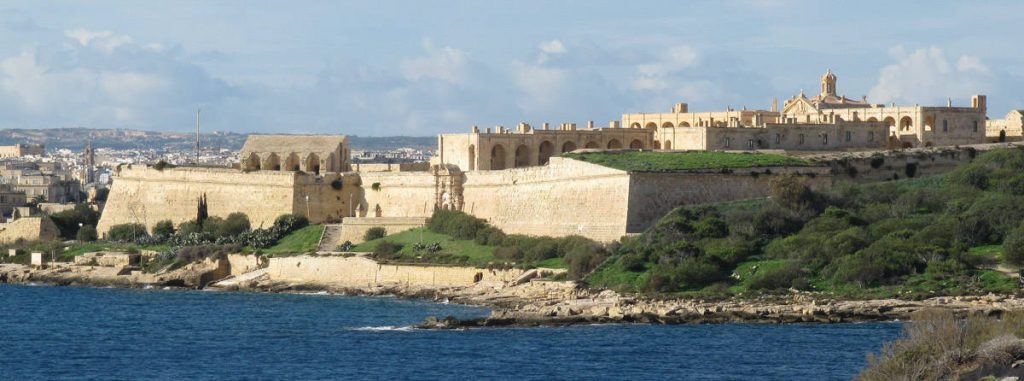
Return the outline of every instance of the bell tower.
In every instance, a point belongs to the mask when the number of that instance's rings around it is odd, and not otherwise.
[[[837,78],[829,68],[826,73],[821,77],[821,95],[824,96],[830,95],[834,96],[838,95],[837,94],[836,86]]]

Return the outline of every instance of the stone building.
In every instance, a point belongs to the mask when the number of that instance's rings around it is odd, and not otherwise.
[[[986,122],[986,136],[989,141],[1017,141],[1022,140],[1024,133],[1024,110],[1012,110],[1002,119],[991,119]]]
[[[42,156],[45,152],[45,148],[43,144],[19,144],[21,143],[10,146],[0,146],[0,158],[17,158],[27,156]]]
[[[612,122],[609,128],[594,128],[592,121],[585,129],[577,129],[575,124],[564,123],[557,129],[551,129],[546,122],[541,129],[536,129],[528,124],[520,123],[514,131],[499,126],[493,131],[489,128],[481,133],[477,127],[473,127],[470,133],[460,134],[441,134],[438,139],[438,163],[455,165],[463,171],[484,170],[495,170],[543,165],[547,164],[551,157],[578,149],[621,149],[625,148],[644,149],[652,149],[652,131],[641,129],[632,129],[620,128],[619,122]]]
[[[346,135],[250,135],[239,154],[241,168],[246,171],[266,170],[277,171],[302,171],[315,174],[344,172],[349,170],[349,149]]]

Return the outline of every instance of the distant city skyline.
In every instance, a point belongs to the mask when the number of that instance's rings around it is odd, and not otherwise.
[[[827,68],[838,74],[838,92],[856,100],[865,95],[874,103],[945,105],[947,98],[966,106],[972,94],[988,94],[989,117],[1000,118],[1013,108],[1024,108],[1024,59],[1019,50],[1021,2],[822,2],[778,0],[717,2],[608,2],[586,1],[543,2],[405,1],[357,2],[186,1],[164,2],[91,1],[87,2],[13,1],[0,3],[0,128],[93,127],[192,132],[195,108],[202,108],[204,131],[323,133],[426,136],[442,132],[468,132],[471,125],[482,126],[571,122],[604,125],[628,112],[666,112],[674,102],[689,102],[691,111],[716,111],[726,107],[769,108],[773,96],[781,101],[801,91],[816,95],[819,77]]]

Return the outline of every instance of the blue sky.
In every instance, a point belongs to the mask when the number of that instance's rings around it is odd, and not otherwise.
[[[919,104],[966,104],[973,93],[989,95],[989,117],[1001,118],[1012,108],[1024,108],[1024,54],[1021,49],[1023,1],[938,2],[749,0],[745,1],[505,1],[215,1],[59,1],[0,1],[0,128],[88,127],[186,131],[192,128],[194,109],[203,108],[203,129],[242,132],[338,133],[377,136],[469,131],[470,125],[482,126],[596,121],[601,126],[627,112],[660,112],[683,100],[693,110],[719,110],[728,107],[768,108],[773,96],[784,100],[803,89],[816,93],[818,77],[829,67],[839,76],[839,93],[880,103]]]

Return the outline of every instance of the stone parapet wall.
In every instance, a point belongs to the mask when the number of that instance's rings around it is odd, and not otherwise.
[[[376,227],[383,227],[388,235],[390,235],[415,228],[424,226],[427,218],[421,217],[350,217],[344,219],[341,226],[342,234],[340,242],[348,241],[352,243],[361,243],[367,230]]]
[[[0,243],[13,243],[19,240],[31,241],[42,240],[53,240],[58,238],[60,233],[57,227],[49,217],[40,216],[34,217],[23,217],[0,226]]]
[[[471,286],[475,284],[494,285],[503,285],[507,282],[514,280],[522,274],[523,270],[495,270],[467,267],[403,265],[381,264],[371,259],[363,257],[321,256],[270,257],[268,272],[271,281],[280,282],[322,284],[354,288],[384,286],[390,287],[441,288]]]

